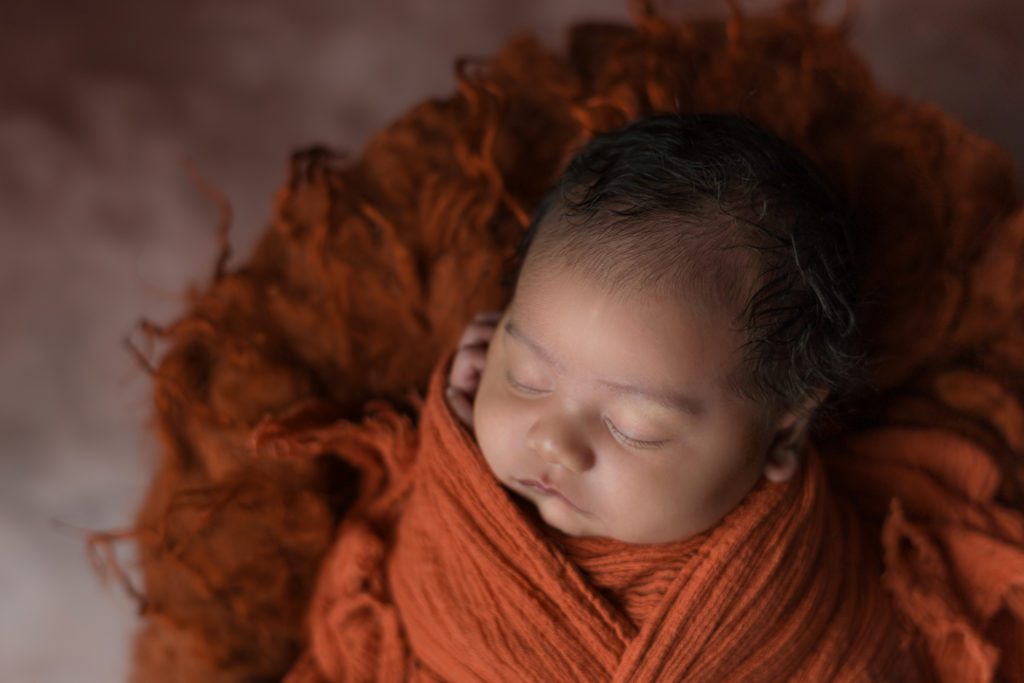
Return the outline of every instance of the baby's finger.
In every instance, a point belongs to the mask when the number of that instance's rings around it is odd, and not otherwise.
[[[458,419],[470,429],[472,428],[472,405],[470,400],[467,395],[455,387],[449,386],[446,390],[446,398],[450,406]]]
[[[474,394],[479,383],[480,377],[486,362],[487,349],[480,347],[461,348],[454,356],[449,374],[449,384],[469,394]]]
[[[503,310],[493,310],[480,313],[474,317],[473,322],[487,324],[496,324],[502,316],[504,312]]]
[[[494,324],[473,322],[467,327],[459,341],[458,348],[463,348],[487,344],[493,336],[495,329]]]

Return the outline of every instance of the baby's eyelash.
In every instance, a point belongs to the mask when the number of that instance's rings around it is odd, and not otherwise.
[[[506,381],[516,389],[525,393],[534,394],[541,394],[546,392],[522,384],[513,379],[510,374],[506,373]]]
[[[657,449],[664,445],[668,441],[643,441],[632,438],[622,432],[609,420],[605,418],[605,422],[608,428],[622,441],[631,447],[641,449]],[[539,390],[522,384],[515,380],[510,373],[506,372],[505,377],[508,384],[518,391],[525,393],[534,395],[548,393],[543,390]]]
[[[668,442],[666,441],[643,441],[631,438],[623,433],[609,420],[605,418],[605,423],[614,434],[628,445],[632,447],[644,449],[656,449]]]

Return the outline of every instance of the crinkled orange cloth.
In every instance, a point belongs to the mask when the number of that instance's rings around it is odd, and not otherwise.
[[[800,475],[787,484],[761,483],[714,528],[694,538],[675,543],[633,546],[603,538],[573,538],[547,528],[528,504],[521,506],[491,474],[474,440],[450,412],[442,394],[449,358],[435,368],[421,419],[418,443],[381,437],[381,448],[415,448],[415,454],[382,455],[380,462],[396,464],[388,480],[404,492],[401,503],[381,509],[369,501],[350,512],[323,567],[311,607],[312,648],[291,674],[289,681],[640,681],[913,681],[930,672],[880,582],[878,561],[853,510],[830,491],[816,450],[810,449]]]

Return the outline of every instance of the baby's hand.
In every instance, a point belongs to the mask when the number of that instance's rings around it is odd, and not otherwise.
[[[448,402],[454,413],[468,428],[472,430],[473,403],[485,364],[487,348],[502,314],[500,310],[478,314],[467,327],[460,340],[459,345],[452,362],[445,394]]]

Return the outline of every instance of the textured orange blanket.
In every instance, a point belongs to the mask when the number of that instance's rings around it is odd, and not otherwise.
[[[390,477],[393,487],[411,487],[395,522],[372,506],[353,510],[342,524],[336,548],[326,560],[312,605],[312,649],[290,681],[402,681],[406,680],[487,681],[803,681],[918,680],[919,665],[879,583],[876,560],[853,512],[829,491],[818,456],[812,449],[801,476],[786,484],[761,484],[715,528],[698,537],[673,544],[632,546],[612,540],[554,537],[504,490],[489,471],[475,443],[448,408],[442,396],[447,364],[440,364],[432,377],[415,457],[383,451],[412,447],[409,442],[377,437],[382,462],[403,463]]]
[[[155,418],[164,448],[134,530],[143,576],[133,681],[277,681],[305,651],[304,665],[335,671],[310,642],[308,615],[329,611],[329,602],[309,597],[337,580],[340,595],[352,594],[366,577],[370,599],[350,614],[386,625],[402,613],[375,611],[392,592],[386,574],[330,572],[353,547],[351,567],[382,562],[406,494],[418,433],[411,425],[432,367],[476,312],[502,307],[501,270],[521,234],[525,218],[579,143],[639,115],[667,111],[730,111],[744,114],[808,153],[854,210],[869,302],[863,318],[874,390],[817,442],[828,481],[856,510],[865,527],[864,552],[881,555],[881,587],[944,681],[1024,681],[1020,547],[1024,486],[1024,221],[1009,156],[930,105],[903,100],[879,89],[840,31],[816,21],[806,2],[766,16],[669,23],[640,11],[635,25],[581,24],[567,31],[564,49],[552,51],[526,36],[513,40],[490,59],[456,66],[457,93],[417,105],[343,162],[323,148],[296,153],[272,223],[249,258],[194,294],[188,315],[163,329],[147,326],[169,345],[153,371]],[[645,581],[616,550],[580,543],[563,551],[622,617],[621,633],[654,619],[662,599],[629,588]],[[613,641],[587,654],[610,671]],[[672,572],[645,584],[669,591]]]

